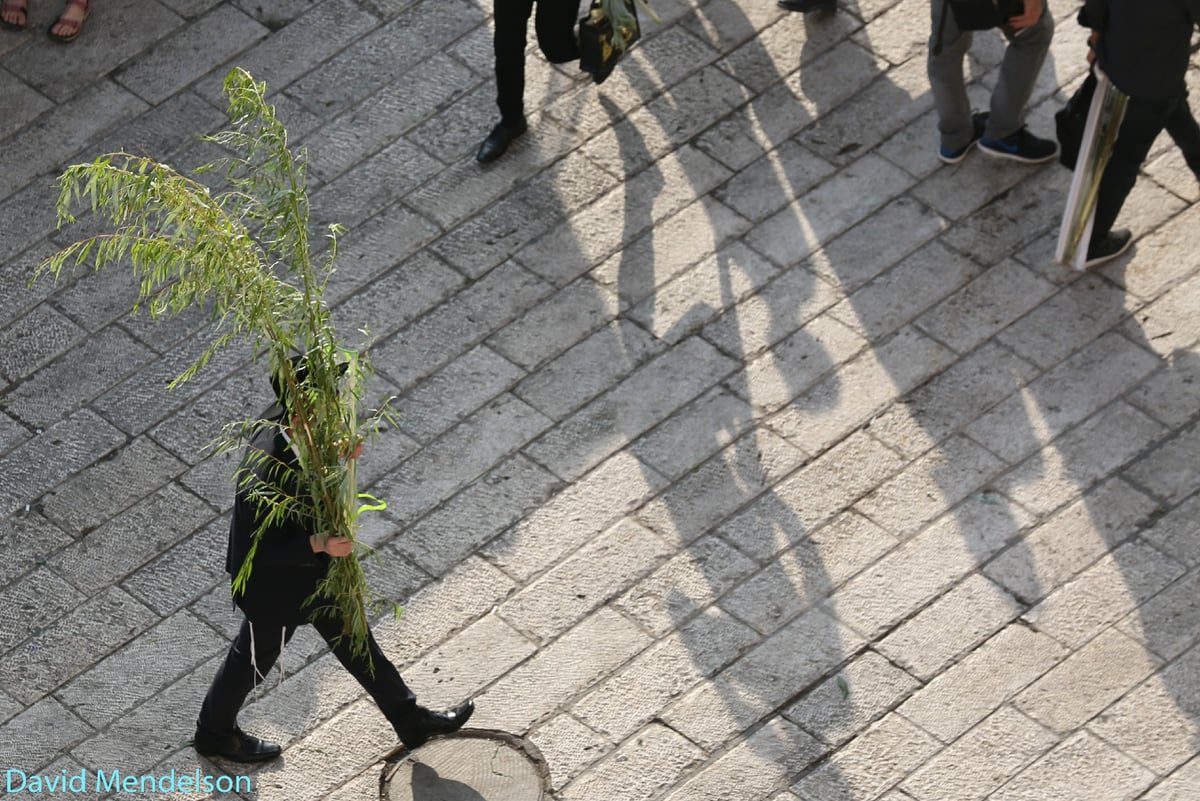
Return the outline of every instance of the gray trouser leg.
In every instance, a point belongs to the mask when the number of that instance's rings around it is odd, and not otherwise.
[[[959,29],[944,0],[931,0],[932,33],[929,46],[928,75],[938,117],[942,145],[948,149],[955,150],[967,145],[973,137],[970,106],[964,79],[964,59],[973,35]],[[1045,7],[1038,23],[1017,33],[1006,28],[1002,30],[1008,41],[996,87],[992,93],[986,137],[991,138],[1004,138],[1020,129],[1024,123],[1025,109],[1052,39],[1055,22]],[[939,25],[942,25],[941,53],[934,55]]]
[[[973,137],[970,106],[964,79],[964,57],[971,43],[972,33],[960,31],[944,0],[931,0],[932,32],[928,49],[927,72],[938,118],[941,145],[950,150],[957,150],[969,144]],[[934,51],[939,32],[941,26],[941,52],[935,55]]]
[[[1002,29],[1008,41],[996,86],[992,93],[988,126],[985,136],[993,139],[1006,137],[1020,129],[1024,124],[1026,107],[1043,64],[1053,36],[1054,22],[1048,8],[1044,8],[1042,15],[1037,23],[1018,32]]]

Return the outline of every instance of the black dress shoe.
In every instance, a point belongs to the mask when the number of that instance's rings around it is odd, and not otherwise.
[[[827,13],[833,13],[836,9],[836,0],[778,0],[778,5],[782,8],[794,12],[807,13],[820,11]]]
[[[249,763],[265,761],[278,757],[282,751],[280,746],[247,734],[236,727],[231,733],[224,735],[214,735],[198,726],[194,739],[194,748],[200,754],[207,757],[219,757],[234,762]]]
[[[436,712],[423,707],[418,707],[412,716],[399,730],[400,739],[409,750],[415,749],[428,741],[431,737],[453,733],[462,727],[470,718],[474,710],[473,701],[469,701],[444,712]]]
[[[477,162],[488,163],[496,160],[505,153],[510,143],[525,132],[528,126],[523,117],[519,124],[514,126],[507,126],[502,122],[498,123],[492,130],[481,145],[476,155]]]

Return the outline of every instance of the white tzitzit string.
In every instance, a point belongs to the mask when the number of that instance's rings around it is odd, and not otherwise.
[[[247,619],[247,623],[250,633],[250,659],[254,677],[254,692],[256,701],[261,700],[261,685],[265,678],[262,673],[258,670],[255,641],[254,627],[252,622]]]
[[[247,620],[247,624],[250,630],[250,649],[251,663],[255,678],[256,700],[260,700],[262,691],[261,686],[266,682],[266,677],[259,669],[257,663],[254,628],[253,623]],[[281,640],[277,660],[279,667],[279,678],[277,685],[281,684],[285,677],[284,662],[283,655],[287,637],[287,625],[281,627]]]
[[[257,688],[261,683],[265,681],[265,677],[258,669],[256,654],[254,627],[252,622],[247,619],[247,623],[250,630],[250,650],[252,670],[254,671],[255,685]]]
[[[285,677],[284,666],[284,649],[286,644],[287,634],[287,627],[283,626],[281,629],[281,639],[278,658],[279,672],[279,679],[277,685],[280,686]]]

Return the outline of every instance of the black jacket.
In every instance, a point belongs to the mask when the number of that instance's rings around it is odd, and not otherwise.
[[[1096,49],[1099,65],[1119,89],[1129,95],[1154,100],[1167,100],[1184,91],[1185,74],[1188,67],[1192,32],[1200,21],[1200,0],[1086,0],[1079,14],[1079,22],[1086,27],[1102,32]]]
[[[330,558],[327,554],[312,552],[309,538],[316,531],[311,514],[301,513],[278,522],[264,530],[252,562],[251,574],[243,593],[234,593],[235,601],[253,623],[268,625],[286,625],[306,623],[312,611],[305,603],[327,572]],[[227,554],[226,568],[232,578],[237,575],[251,548],[262,517],[261,505],[252,495],[255,488],[261,486],[278,488],[293,496],[297,493],[298,475],[297,457],[278,428],[268,427],[259,432],[248,447],[239,472]]]

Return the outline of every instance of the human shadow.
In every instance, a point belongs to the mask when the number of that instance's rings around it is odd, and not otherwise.
[[[1104,276],[1067,273],[1045,263],[1044,238],[1062,204],[1059,175],[1030,172],[983,207],[952,222],[947,232],[864,284],[851,266],[832,258],[828,263],[850,291],[845,308],[868,339],[885,377],[900,387],[911,378],[915,350],[889,347],[902,330],[899,320],[914,319],[915,337],[934,340],[944,365],[911,387],[882,415],[860,420],[873,437],[906,456],[905,469],[856,506],[905,540],[896,554],[927,557],[907,569],[895,559],[885,575],[910,587],[888,615],[850,624],[876,641],[882,654],[926,681],[977,649],[982,653],[1028,656],[1039,649],[1053,655],[1035,669],[1010,675],[1012,704],[1050,731],[1034,758],[1055,747],[1069,752],[1094,734],[1119,736],[1138,700],[1153,699],[1162,715],[1184,730],[1195,723],[1194,683],[1175,665],[1141,684],[1156,668],[1156,656],[1139,653],[1128,638],[1163,644],[1157,656],[1171,660],[1195,640],[1195,633],[1167,621],[1167,607],[1183,605],[1185,559],[1165,557],[1146,544],[1171,499],[1152,489],[1149,471],[1136,479],[1137,465],[1166,435],[1165,422],[1148,404],[1130,400],[1130,388],[1142,381],[1171,381],[1155,363],[1153,343],[1128,318],[1131,302]],[[1054,697],[1056,684],[1110,648],[1122,655],[1107,657],[1131,666],[1116,695],[1095,694],[1074,706]],[[917,695],[900,711],[947,743],[985,721],[985,712],[949,722],[931,692]],[[988,624],[922,640],[921,629],[956,604]],[[921,798],[938,796],[919,774],[902,787]],[[950,177],[978,181],[991,165],[963,166]],[[1172,587],[1177,595],[1144,615],[1144,602]],[[1111,742],[1140,758],[1150,754],[1129,736]],[[1181,761],[1174,755],[1155,764],[1171,770]],[[1169,702],[1148,687],[1168,685]],[[941,174],[928,181],[949,187]]]
[[[411,795],[414,801],[486,801],[485,797],[467,784],[440,776],[434,768],[424,763],[418,762],[413,765],[411,776]]]
[[[1154,782],[1177,786],[1180,780],[1171,776],[1200,749],[1200,704],[1196,703],[1200,632],[1195,609],[1198,580],[1195,520],[1200,479],[1193,467],[1180,467],[1179,456],[1192,450],[1200,418],[1200,343],[1182,320],[1190,315],[1195,279],[1144,289],[1137,276],[1129,276],[1129,268],[1166,243],[1194,217],[1194,210],[1180,215],[1140,244],[1145,247],[1104,270],[1104,278],[1116,284],[1132,314],[1120,330],[1142,353],[1152,354],[1159,362],[1144,361],[1132,388],[1119,402],[1131,408],[1122,436],[1114,436],[1107,445],[1117,450],[1109,481],[1129,487],[1128,507],[1120,528],[1111,526],[1112,508],[1091,501],[1086,508],[1105,548],[1099,559],[1074,584],[1061,587],[1028,615],[1035,622],[1048,621],[1051,635],[1063,631],[1076,642],[1095,636],[1079,649],[1096,653],[1109,642],[1125,645],[1124,695],[1109,698],[1084,727],[1154,772],[1136,777],[1144,784]],[[1064,627],[1063,607],[1082,598],[1097,599],[1089,614]],[[1138,719],[1152,719],[1158,734],[1153,743],[1135,735],[1132,727]],[[1137,453],[1122,443],[1140,428],[1144,445]]]
[[[548,279],[579,302],[570,318],[540,332],[543,342],[519,351],[509,347],[509,336],[493,336],[488,342],[522,366],[552,372],[573,354],[604,353],[585,366],[618,382],[654,361],[682,379],[669,389],[671,408],[653,398],[605,408],[586,371],[552,391],[527,380],[516,385],[515,394],[565,420],[584,408],[589,424],[564,458],[543,439],[526,451],[570,481],[581,477],[622,448],[635,453],[646,486],[671,488],[652,501],[662,514],[646,526],[700,575],[695,595],[669,582],[633,615],[655,620],[663,633],[690,626],[680,642],[699,673],[692,685],[699,689],[765,636],[713,604],[743,579],[769,565],[792,562],[780,586],[781,606],[772,618],[757,620],[765,632],[787,631],[712,685],[727,728],[712,741],[719,746],[767,723],[800,747],[790,749],[785,774],[772,781],[786,785],[824,749],[812,736],[781,720],[778,710],[858,649],[848,632],[814,605],[837,580],[826,573],[820,549],[807,542],[809,531],[842,511],[824,504],[819,517],[805,518],[796,513],[797,498],[779,498],[771,487],[803,464],[808,455],[776,434],[751,430],[762,413],[746,396],[744,362],[762,356],[759,368],[788,397],[835,372],[821,333],[832,329],[849,341],[854,337],[835,322],[822,321],[817,330],[801,330],[836,300],[827,283],[806,270],[789,276],[765,256],[735,241],[751,222],[710,194],[734,172],[710,152],[659,136],[661,131],[702,133],[729,110],[701,119],[705,87],[716,86],[740,107],[749,88],[738,76],[767,87],[783,81],[771,54],[754,40],[758,27],[737,8],[715,5],[705,23],[738,42],[746,65],[729,74],[714,65],[723,54],[682,28],[660,44],[696,48],[705,53],[704,74],[678,93],[649,90],[635,104],[602,103],[614,131],[582,152],[625,183],[595,204],[603,210],[620,207],[613,249],[596,263],[591,224],[581,235],[552,232],[554,246],[543,259],[518,251],[513,260]],[[767,158],[776,140],[748,141],[733,170],[762,158],[768,201],[749,213],[760,219],[780,211],[831,167],[801,148],[794,154],[801,163],[788,178],[772,177]],[[519,524],[483,550],[494,563],[518,575],[544,570],[523,564],[522,544],[539,546],[541,530]],[[689,274],[705,282],[705,304],[687,301],[678,316],[664,312],[659,303],[668,279]],[[787,130],[800,130],[840,94],[796,105],[797,120],[784,120],[768,102],[759,107]],[[657,708],[609,729],[595,718],[586,719],[616,744],[655,719]],[[634,609],[639,589],[626,598],[599,598],[580,589],[562,604],[588,613],[599,602]],[[783,278],[767,300],[753,303],[753,336],[743,330],[742,311],[734,308],[778,275]],[[691,515],[686,492],[714,486],[722,491],[702,517]],[[669,429],[696,446],[679,458],[653,439]],[[717,536],[716,526],[754,501],[755,509],[741,520],[737,535]],[[779,650],[807,652],[780,674],[767,664]],[[653,85],[655,76],[632,58],[622,67],[635,83]],[[712,619],[737,642],[731,647],[704,637],[707,623]],[[857,44],[845,50],[860,67],[874,70],[874,61]],[[592,344],[564,350],[557,339],[572,331]],[[817,229],[796,236],[811,249],[830,231]],[[668,195],[682,191],[688,200],[662,212]],[[778,365],[770,349],[785,339],[785,356]],[[606,318],[602,326],[580,326],[580,318]],[[679,250],[663,241],[672,234],[683,237]],[[739,697],[738,682],[751,682],[752,693]],[[822,53],[840,41],[835,35],[819,47]],[[796,51],[797,60],[814,61],[816,54]],[[687,729],[686,715],[678,715],[671,724]],[[546,185],[534,179],[529,191],[546,191]],[[702,241],[685,243],[690,230]],[[723,560],[736,568],[721,575]],[[679,145],[684,154],[664,160]],[[500,609],[511,621],[519,611]],[[769,753],[757,739],[751,747]],[[653,46],[653,35],[638,48]]]
[[[865,274],[852,261],[833,257],[834,248],[814,255],[814,268],[836,279],[841,286],[866,290],[849,298],[837,319],[857,328],[870,341],[869,359],[908,401],[917,401],[915,415],[900,406],[886,422],[895,427],[890,433],[866,435],[905,456],[893,478],[865,497],[855,511],[870,518],[886,520],[901,544],[886,565],[895,579],[916,578],[930,570],[915,557],[931,555],[942,546],[965,557],[945,564],[947,572],[919,594],[910,594],[898,608],[867,618],[843,608],[837,596],[825,608],[848,615],[847,622],[873,642],[885,639],[884,653],[899,654],[886,639],[948,591],[957,587],[976,593],[982,580],[1001,590],[991,596],[994,629],[966,633],[953,650],[935,655],[939,661],[910,664],[911,671],[925,681],[1012,622],[1057,586],[1038,572],[1042,555],[1035,552],[1024,535],[1060,506],[1043,507],[1016,489],[1028,476],[1049,473],[1027,449],[1043,438],[1047,424],[1060,431],[1082,422],[1087,416],[1083,408],[1064,414],[1055,375],[1035,383],[1053,365],[1022,357],[1015,345],[988,343],[998,329],[964,350],[947,327],[934,336],[919,326],[904,331],[895,309],[879,309],[881,294],[915,286],[906,279],[936,276],[936,268],[951,261],[965,285],[984,279],[978,264],[962,263],[970,254],[956,254],[938,243],[918,244],[888,285]],[[835,406],[838,396],[836,375],[821,389],[791,386],[794,407],[766,424],[787,431],[795,417],[819,418],[823,409]],[[1030,413],[1018,403],[997,413],[1004,417],[1002,441],[980,443],[964,432],[981,411],[991,411],[995,395],[1004,398],[1032,397],[1038,411]],[[647,276],[645,262],[626,250],[621,256],[619,296],[634,308],[658,291],[658,283]],[[736,668],[722,673],[715,692],[741,727],[765,710],[749,699],[755,692],[734,679]],[[1089,492],[1107,477],[1105,472],[1064,470],[1059,477],[1071,485],[1066,497],[1083,492],[1085,513],[1102,492]],[[677,627],[686,633],[685,620],[697,610],[684,593],[672,590],[665,600]],[[924,293],[908,310],[914,319],[951,293],[919,282],[916,293]],[[668,516],[691,529],[691,499],[671,501],[666,493],[660,498]],[[1097,528],[1109,549],[1130,537],[1129,518],[1117,527],[1111,519]],[[1120,299],[1100,290],[1100,308],[1090,310],[1099,321],[1123,316]],[[638,136],[618,134],[623,159],[636,163],[648,156]],[[1019,702],[1053,727],[1061,725],[1032,688]],[[1029,286],[1053,294],[1059,279],[1048,281],[1021,265],[1007,267],[1011,273],[1029,272]],[[753,410],[742,408],[714,427],[722,434],[742,426]],[[937,397],[943,390],[965,387],[964,403],[938,409]],[[854,418],[834,421],[843,437],[883,407],[876,406]],[[916,473],[920,490],[938,498],[936,508],[922,508],[917,494],[903,485]],[[1020,502],[997,492],[991,483],[1007,476]],[[937,217],[928,209],[907,199],[896,203],[919,216]],[[1068,304],[1096,305],[1080,299],[1096,289],[1085,283]],[[798,520],[785,514],[781,528],[798,527],[801,539],[807,536]],[[1016,589],[1012,575],[1032,577],[1035,587]],[[631,220],[625,226],[630,235],[647,228],[644,220]],[[829,571],[821,563],[806,580],[829,578]],[[835,158],[856,151],[845,143],[829,152]],[[912,366],[932,357],[932,370],[923,373]],[[1102,342],[1088,357],[1109,353],[1107,346],[1120,343]],[[992,575],[975,573],[993,562],[1002,557]],[[985,296],[967,294],[963,305],[984,302]],[[744,480],[747,474],[729,470],[728,483]],[[726,521],[718,531],[727,540],[734,523]],[[718,741],[704,731],[698,741],[707,746]],[[963,731],[941,729],[938,735],[955,738]],[[762,497],[778,502],[778,490],[773,488]],[[715,580],[709,587],[718,598],[723,590]],[[869,579],[854,586],[859,593],[871,586]],[[917,442],[905,439],[910,436],[913,423],[918,431]],[[1018,196],[1001,198],[1004,203],[1021,203]],[[887,508],[893,500],[901,511],[895,514]],[[742,363],[746,353],[730,352]],[[729,315],[736,329],[738,314]],[[654,319],[642,322],[654,330]],[[680,336],[669,327],[667,336]],[[811,426],[792,430],[811,432]],[[980,579],[968,587],[969,577]]]
[[[846,457],[865,457],[863,436],[816,448],[769,425],[771,415],[789,406],[800,416],[832,411],[846,402],[840,369],[868,344],[829,312],[841,295],[818,271],[798,262],[888,199],[826,207],[885,163],[857,164],[857,153],[902,125],[915,104],[868,47],[848,37],[862,26],[855,17],[785,16],[759,37],[756,26],[737,5],[707,4],[696,10],[691,32],[740,44],[718,61],[720,71],[760,96],[697,140],[702,150],[740,173],[712,192],[702,169],[685,176],[698,200],[688,221],[714,239],[711,253],[691,264],[679,256],[679,234],[636,216],[645,201],[627,194],[624,240],[634,242],[619,254],[616,287],[631,319],[677,349],[690,339],[712,346],[726,360],[719,385],[671,422],[634,447],[648,473],[661,472],[677,481],[638,513],[652,531],[686,548],[627,603],[637,612],[664,614],[701,673],[711,677],[668,708],[661,718],[709,751],[739,742],[777,766],[750,795],[789,785],[819,763],[821,781],[850,788],[855,780],[822,756],[854,735],[831,718],[805,714],[804,701],[865,652],[869,642],[838,619],[836,607],[825,602],[839,587],[896,543],[887,533],[847,507],[870,483],[843,475],[837,464]],[[615,106],[607,104],[621,164],[653,163],[652,128],[674,130],[684,112],[659,98],[623,123]],[[791,51],[800,68],[783,71],[762,38],[778,43],[786,30],[803,44]],[[878,104],[904,110],[886,126],[852,123],[861,108]],[[704,457],[689,462],[653,451],[655,437],[667,442],[684,439]],[[889,711],[882,707],[866,713],[868,721]],[[625,438],[635,441],[644,432],[631,428]],[[857,139],[848,144],[844,133],[853,127]]]

